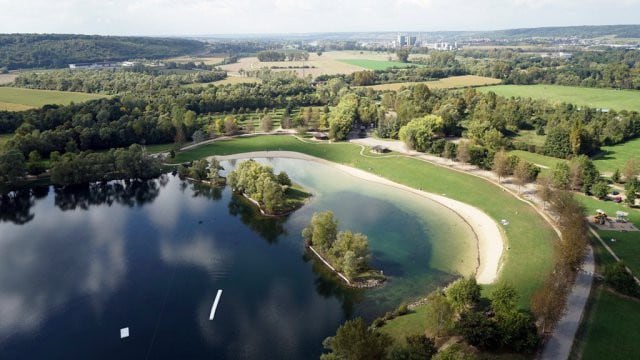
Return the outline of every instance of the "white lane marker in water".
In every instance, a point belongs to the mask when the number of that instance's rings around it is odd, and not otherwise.
[[[222,291],[220,288],[217,292],[217,294],[211,309],[209,320],[213,320],[214,318],[217,307],[222,293]]]
[[[121,339],[129,337],[129,327],[125,327],[120,329],[120,337]]]

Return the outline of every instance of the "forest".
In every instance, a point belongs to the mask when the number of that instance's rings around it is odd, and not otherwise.
[[[62,68],[71,63],[96,62],[103,61],[119,61],[140,58],[157,59],[193,53],[204,50],[204,43],[198,41],[174,38],[125,37],[113,36],[78,35],[50,34],[0,34],[0,68],[5,68],[9,70],[35,68]]]

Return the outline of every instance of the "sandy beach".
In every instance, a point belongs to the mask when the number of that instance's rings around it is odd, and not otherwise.
[[[476,273],[476,281],[481,284],[490,284],[496,281],[499,271],[504,242],[502,232],[495,221],[482,211],[472,206],[444,196],[418,190],[389,180],[365,171],[300,153],[285,151],[261,151],[214,157],[220,161],[255,158],[285,158],[298,159],[322,163],[335,167],[348,174],[364,180],[370,181],[404,190],[432,200],[450,209],[459,215],[472,229],[478,242],[479,266]]]

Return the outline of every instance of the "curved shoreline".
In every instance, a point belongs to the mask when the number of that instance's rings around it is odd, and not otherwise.
[[[476,271],[476,279],[479,284],[490,284],[496,281],[499,272],[501,256],[503,252],[504,240],[502,232],[494,220],[482,211],[470,205],[439,195],[415,189],[392,181],[365,171],[301,153],[288,151],[258,151],[221,156],[212,156],[207,159],[215,158],[221,161],[254,158],[286,158],[313,161],[334,167],[354,177],[403,190],[431,200],[451,210],[470,226],[477,239],[479,265]]]

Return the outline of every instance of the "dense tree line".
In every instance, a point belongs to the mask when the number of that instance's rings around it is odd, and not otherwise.
[[[476,50],[463,52],[463,56],[467,56],[476,60],[466,62],[467,71],[474,74],[502,79],[506,84],[552,84],[572,86],[616,88],[623,89],[640,89],[640,55],[637,50],[608,49],[604,51],[580,51],[573,53],[571,59],[565,59],[534,57],[528,54],[510,50],[490,51],[480,51]]]
[[[309,57],[309,53],[305,51],[287,50],[265,50],[257,53],[258,60],[262,62],[292,61],[306,61]]]
[[[96,62],[103,61],[118,61],[136,58],[162,58],[192,53],[203,50],[204,46],[202,42],[191,40],[171,38],[127,37],[87,35],[41,34],[0,34],[0,68],[5,67],[9,69],[40,68],[58,68],[65,67],[70,63]]]
[[[162,173],[160,161],[145,154],[142,147],[138,145],[133,145],[127,149],[112,149],[107,152],[97,153],[90,152],[74,153],[67,153],[59,157],[54,157],[50,171],[52,183],[59,185],[76,185],[99,181],[106,181],[120,179],[149,179],[157,177]]]
[[[62,70],[58,71],[21,73],[14,82],[14,86],[24,88],[109,94],[113,95],[126,92],[132,92],[140,94],[151,91],[158,91],[170,87],[176,87],[189,84],[214,82],[226,78],[226,72],[220,71],[201,71],[186,73],[166,75],[122,70]]]

